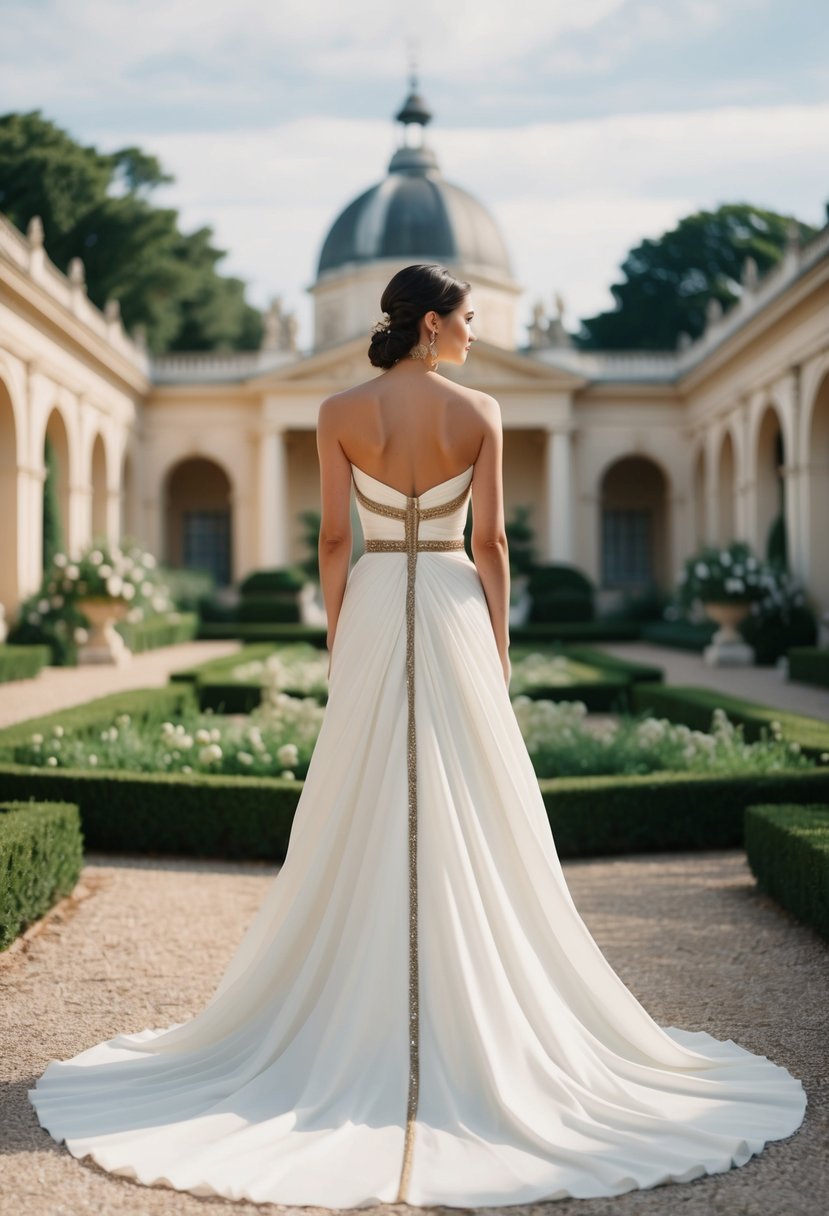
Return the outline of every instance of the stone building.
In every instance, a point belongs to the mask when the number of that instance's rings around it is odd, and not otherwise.
[[[396,270],[415,261],[440,261],[474,285],[479,339],[465,368],[441,370],[498,397],[503,414],[506,518],[520,505],[529,507],[539,560],[573,561],[608,591],[672,583],[679,564],[701,542],[744,538],[762,552],[772,523],[783,513],[790,562],[823,612],[829,605],[829,224],[802,248],[794,237],[780,264],[759,281],[751,263],[745,267],[742,298],[725,316],[711,308],[704,335],[673,353],[588,353],[572,348],[558,302],[552,317],[536,305],[525,347],[514,340],[520,296],[504,240],[486,207],[443,175],[423,132],[432,115],[415,90],[400,110],[401,138],[383,179],[348,205],[324,237],[313,286],[314,334],[307,349],[299,349],[295,320],[273,301],[260,352],[148,356],[141,341],[124,333],[115,300],[101,312],[87,300],[82,263],[76,259],[65,277],[49,262],[38,219],[23,234],[0,217],[0,598],[9,617],[40,581],[45,436],[57,453],[59,501],[68,548],[74,552],[94,535],[134,535],[165,562],[211,568],[222,582],[305,556],[298,513],[320,507],[315,427],[320,400],[373,373],[365,355],[382,288]]]

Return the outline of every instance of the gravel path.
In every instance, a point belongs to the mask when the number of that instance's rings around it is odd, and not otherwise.
[[[192,1016],[208,998],[276,871],[276,866],[89,855],[77,890],[0,958],[0,1053],[4,1064],[0,1119],[0,1213],[4,1216],[189,1216],[219,1210],[241,1215],[287,1210],[145,1187],[75,1159],[39,1126],[26,1092],[51,1058],[66,1058],[114,1034],[165,1025]],[[707,1030],[781,1062],[803,1080],[810,1101],[804,1125],[790,1140],[773,1143],[744,1167],[688,1184],[665,1186],[608,1200],[561,1201],[511,1210],[518,1216],[543,1209],[555,1216],[824,1216],[829,1182],[826,1011],[829,1006],[829,953],[822,941],[756,892],[742,851],[661,855],[566,863],[564,868],[575,899],[603,951],[628,985],[660,1023]]]

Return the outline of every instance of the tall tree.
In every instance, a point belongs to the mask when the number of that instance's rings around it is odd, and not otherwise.
[[[725,311],[740,297],[743,264],[750,256],[761,275],[781,259],[791,225],[795,224],[800,242],[814,235],[816,229],[793,218],[746,204],[726,204],[713,211],[702,211],[684,218],[658,240],[647,239],[630,251],[621,267],[625,279],[610,288],[617,307],[581,321],[582,330],[575,338],[576,344],[588,349],[675,349],[681,332],[695,339],[704,331],[707,301],[717,299]]]
[[[150,351],[257,348],[261,340],[263,324],[260,312],[244,301],[245,285],[239,278],[220,276],[215,266],[226,254],[212,244],[212,229],[205,227],[188,234],[180,232],[178,211],[154,206],[149,197],[157,186],[174,181],[155,157],[132,145],[106,155],[77,142],[38,111],[0,115],[0,211],[24,231],[33,215],[41,215],[49,258],[65,272],[73,255],[83,259],[89,298],[101,308],[109,297],[118,298],[125,327],[144,326]]]

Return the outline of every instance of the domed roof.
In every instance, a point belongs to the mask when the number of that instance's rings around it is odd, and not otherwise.
[[[500,276],[512,277],[509,255],[499,229],[485,207],[467,191],[443,179],[433,151],[423,143],[422,129],[432,116],[412,81],[412,91],[396,116],[404,125],[405,137],[390,162],[388,176],[350,203],[334,222],[322,246],[317,269],[318,276],[345,266],[388,258],[450,262],[459,266],[492,271]]]

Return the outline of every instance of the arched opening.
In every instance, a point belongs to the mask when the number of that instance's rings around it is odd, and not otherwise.
[[[694,463],[693,480],[693,494],[694,512],[693,519],[695,548],[700,548],[706,541],[706,468],[704,447],[701,446]]]
[[[17,433],[13,408],[10,395],[4,382],[0,379],[0,554],[0,602],[5,607],[7,621],[19,600],[19,551],[18,546]]]
[[[92,535],[94,539],[106,540],[110,539],[107,534],[107,490],[106,455],[103,440],[100,434],[95,439],[92,452],[91,471],[92,505],[91,521]]]
[[[137,521],[135,517],[135,507],[134,496],[135,492],[134,475],[134,461],[132,455],[125,450],[122,463],[122,472],[120,482],[119,519],[120,538],[128,537],[137,539]]]
[[[44,443],[44,461],[46,473],[43,492],[42,533],[43,540],[42,559],[44,569],[49,566],[55,552],[68,550],[74,541],[69,532],[69,442],[65,424],[58,410],[53,409],[47,421]]]
[[[778,414],[774,408],[768,407],[764,413],[758,433],[756,461],[757,511],[757,544],[761,556],[785,562],[784,487],[782,468],[784,461],[784,447],[782,431]]]
[[[206,458],[189,458],[178,463],[168,474],[164,499],[165,550],[164,559],[170,566],[211,571],[218,585],[230,584],[233,569],[232,552],[231,486],[227,473],[216,463]]]
[[[721,443],[717,471],[717,508],[718,512],[717,529],[718,542],[722,545],[728,545],[735,537],[735,504],[736,482],[734,446],[730,432],[726,432]]]
[[[809,589],[821,612],[829,611],[829,541],[826,534],[829,517],[829,373],[822,381],[818,390],[813,410],[809,440],[809,551],[808,555]]]
[[[665,585],[668,580],[668,508],[666,479],[661,469],[648,457],[630,456],[617,461],[606,471],[601,484],[601,574],[603,587],[635,591],[655,585]]]

